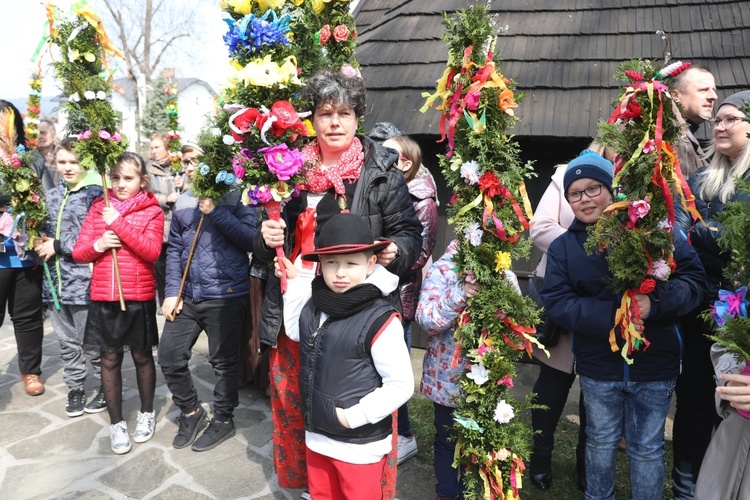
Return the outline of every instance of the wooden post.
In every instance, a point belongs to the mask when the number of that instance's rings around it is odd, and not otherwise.
[[[202,213],[188,256],[188,257],[181,281],[173,311],[172,312],[172,320],[176,316],[177,310],[179,306],[189,272],[190,267],[199,236],[200,234],[205,217],[205,214]]]

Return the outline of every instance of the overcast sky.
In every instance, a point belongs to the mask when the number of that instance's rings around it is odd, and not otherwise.
[[[0,58],[3,68],[0,72],[0,98],[8,99],[26,97],[29,92],[28,83],[32,66],[30,61],[38,43],[42,38],[46,15],[44,5],[47,3],[36,0],[0,0],[0,18],[3,22],[3,26],[0,30],[0,46],[4,49]],[[197,9],[196,18],[200,23],[191,34],[191,39],[185,41],[176,56],[177,77],[196,77],[209,83],[218,92],[223,84],[228,64],[228,54],[222,39],[226,28],[216,1],[207,1],[199,2],[193,0],[184,3]],[[48,53],[43,60],[43,70],[46,76],[42,93],[44,98],[55,97],[59,92],[54,84],[53,71],[48,65],[50,59]],[[65,0],[56,0],[57,5],[65,5]],[[98,12],[104,18],[106,12]]]

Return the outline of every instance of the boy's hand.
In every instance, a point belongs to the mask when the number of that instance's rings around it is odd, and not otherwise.
[[[336,410],[336,414],[338,419],[342,426],[343,426],[348,429],[351,428],[349,425],[344,413],[344,409],[337,406]]]
[[[178,297],[175,296],[171,297],[165,297],[162,307],[162,311],[166,319],[170,321],[174,321],[176,315],[180,313],[182,309],[183,305],[183,301],[180,299],[178,303]]]
[[[637,294],[633,296],[638,305],[640,313],[641,318],[645,319],[649,317],[651,307],[651,303],[650,298],[646,295],[641,294]]]
[[[282,219],[278,221],[270,220],[263,221],[261,227],[261,234],[263,237],[264,242],[267,247],[272,249],[284,245],[284,231],[286,227],[286,222]]]
[[[43,258],[45,262],[55,255],[54,243],[54,239],[46,236],[42,238],[34,238],[34,249],[39,256]]]
[[[121,247],[121,242],[119,238],[113,230],[107,230],[98,241],[98,245],[99,249],[103,250],[107,250],[113,248],[117,248]]]
[[[377,263],[386,268],[396,257],[398,252],[398,248],[395,243],[391,242],[386,248],[377,253]]]
[[[200,211],[204,214],[209,215],[215,208],[215,204],[213,199],[207,197],[205,198],[200,198],[198,206]]]
[[[284,257],[281,265],[280,263],[279,265],[278,258],[274,258],[274,263],[275,275],[279,278],[281,274],[280,269],[280,265],[284,266],[286,270],[286,274],[288,281],[299,277],[299,273],[292,263],[288,258]]]

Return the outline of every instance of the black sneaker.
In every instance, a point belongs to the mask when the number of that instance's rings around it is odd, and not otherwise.
[[[192,451],[207,451],[213,449],[226,440],[234,436],[236,433],[232,418],[230,417],[228,421],[223,421],[213,418],[210,422],[204,433],[196,440],[192,447]]]
[[[182,449],[192,444],[195,440],[199,432],[207,426],[206,410],[200,405],[197,413],[187,416],[181,413],[177,420],[179,427],[178,432],[173,441],[172,446],[176,449]]]
[[[84,409],[85,394],[83,389],[71,389],[68,394],[68,399],[65,411],[68,417],[75,417],[83,415]]]
[[[85,405],[84,412],[92,414],[101,412],[106,410],[106,403],[103,390],[100,386],[97,390],[96,396],[89,402]]]

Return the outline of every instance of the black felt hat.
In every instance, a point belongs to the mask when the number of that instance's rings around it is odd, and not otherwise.
[[[388,240],[376,241],[365,219],[352,213],[341,213],[331,218],[320,231],[316,251],[302,255],[302,259],[308,261],[318,261],[321,255],[332,255],[358,253],[366,251],[379,252],[392,243]]]

